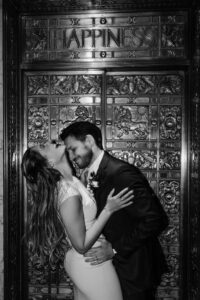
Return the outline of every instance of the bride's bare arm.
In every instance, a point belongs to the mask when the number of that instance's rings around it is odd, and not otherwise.
[[[98,238],[101,233],[103,228],[110,217],[114,212],[127,206],[132,203],[131,199],[133,198],[132,191],[128,191],[128,189],[125,189],[113,197],[114,191],[113,189],[108,197],[107,202],[104,208],[99,216],[87,232],[86,230],[83,211],[81,199],[78,195],[70,197],[60,205],[60,213],[68,235],[73,247],[80,253],[83,254],[89,250]]]

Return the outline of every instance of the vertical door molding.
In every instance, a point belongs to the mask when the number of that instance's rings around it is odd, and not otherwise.
[[[199,270],[200,262],[200,203],[199,199],[200,191],[200,9],[195,12],[195,36],[193,64],[192,83],[191,93],[192,94],[191,107],[191,115],[190,140],[191,138],[190,147],[190,162],[191,166],[190,171],[190,197],[189,224],[189,232],[190,236],[188,254],[188,269],[189,283],[188,287],[189,293],[189,299],[200,299],[200,268]]]
[[[21,106],[19,99],[19,55],[18,51],[19,47],[18,22],[18,14],[16,8],[8,2],[4,0],[3,15],[3,49],[4,75],[3,79],[4,83],[4,297],[8,300],[17,300],[21,299],[20,291],[21,289],[21,277],[22,271],[21,264],[22,260],[21,253],[21,238],[22,234],[21,229],[21,224],[23,216],[22,211],[22,202],[20,188],[20,142],[21,118],[20,114]]]

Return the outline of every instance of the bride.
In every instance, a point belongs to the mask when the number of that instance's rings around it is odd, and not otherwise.
[[[63,238],[68,241],[70,248],[65,254],[64,265],[66,271],[74,283],[74,300],[122,300],[122,295],[119,281],[111,260],[95,265],[91,265],[86,263],[83,255],[92,247],[98,245],[98,239],[104,238],[101,234],[102,230],[112,214],[132,203],[133,193],[127,187],[114,196],[114,188],[108,196],[106,204],[100,215],[96,218],[97,207],[95,201],[88,191],[79,179],[73,176],[73,169],[68,160],[65,151],[65,146],[58,144],[47,143],[43,146],[35,146],[27,149],[23,156],[22,163],[22,172],[26,179],[28,189],[30,190],[32,201],[31,215],[29,221],[29,233],[31,249],[41,255],[48,252],[49,256],[61,245]]]

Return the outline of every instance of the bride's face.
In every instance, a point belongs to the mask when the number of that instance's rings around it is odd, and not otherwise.
[[[37,146],[36,147],[37,151],[43,156],[50,162],[54,164],[56,164],[60,162],[65,154],[65,145],[64,145],[60,143],[52,142],[48,142],[43,145]]]

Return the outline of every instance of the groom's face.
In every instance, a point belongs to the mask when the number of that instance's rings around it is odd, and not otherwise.
[[[70,160],[74,162],[78,165],[78,167],[82,169],[88,167],[90,164],[92,160],[93,156],[93,153],[90,144],[87,143],[87,141],[82,141],[78,140],[74,137],[72,136],[70,136],[66,138],[64,142],[66,146],[67,152],[68,150]]]

